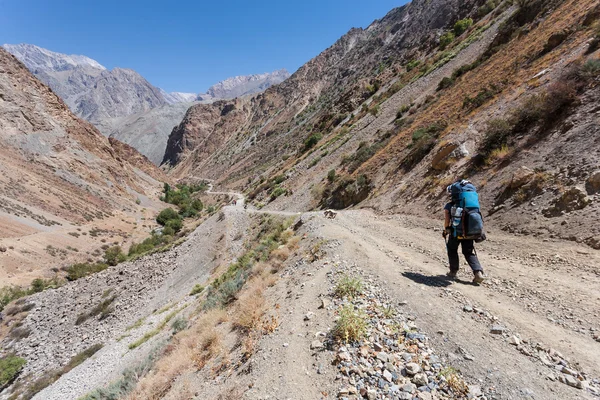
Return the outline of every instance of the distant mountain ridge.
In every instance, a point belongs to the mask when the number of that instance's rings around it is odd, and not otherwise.
[[[80,55],[69,55],[51,51],[31,44],[5,45],[1,46],[22,62],[39,79],[46,84],[66,103],[73,113],[95,125],[104,136],[116,138],[123,142],[131,145],[157,165],[162,161],[169,134],[181,121],[188,107],[197,101],[207,103],[261,92],[274,85],[282,82],[291,75],[284,69],[268,73],[232,77],[211,86],[206,93],[167,92],[153,85],[133,69],[120,68],[108,69],[98,62],[86,56]]]
[[[212,100],[231,99],[242,96],[261,92],[274,85],[281,83],[290,77],[290,73],[284,68],[273,72],[241,76],[237,76],[226,79],[210,87],[205,94],[198,94],[198,100]]]

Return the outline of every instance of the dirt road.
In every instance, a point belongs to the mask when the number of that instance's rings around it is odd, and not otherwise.
[[[390,295],[399,302],[407,302],[406,307],[417,317],[420,324],[434,339],[435,344],[469,380],[476,381],[502,398],[568,399],[589,398],[589,394],[554,380],[556,367],[549,362],[547,354],[559,354],[592,379],[600,377],[600,345],[597,340],[600,327],[600,254],[574,244],[561,242],[551,243],[530,238],[509,236],[492,231],[489,241],[479,246],[479,256],[486,271],[488,280],[480,287],[471,284],[472,274],[467,266],[462,266],[459,282],[451,282],[443,276],[447,271],[444,244],[438,222],[397,215],[379,216],[367,211],[341,211],[335,220],[324,220],[316,234],[326,239],[340,241],[339,254],[378,276]],[[491,333],[492,327],[502,329],[499,335]]]

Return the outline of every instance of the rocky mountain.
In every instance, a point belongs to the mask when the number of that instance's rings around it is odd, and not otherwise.
[[[198,100],[218,100],[231,99],[247,95],[261,92],[272,86],[280,83],[287,79],[290,75],[286,68],[269,73],[257,74],[231,77],[212,86],[208,89],[206,93],[202,93],[198,95]]]
[[[146,206],[152,207],[150,198],[156,198],[163,181],[169,180],[163,173],[135,150],[114,140],[110,141],[89,123],[77,118],[53,91],[33,76],[23,64],[5,50],[0,49],[0,187],[0,238],[3,248],[0,277],[3,282],[9,282],[12,274],[19,271],[25,280],[27,273],[51,263],[53,245],[76,239],[66,234],[75,230],[75,225],[81,226],[90,223],[108,223],[115,227],[128,213],[135,214],[141,199],[148,199]]]
[[[411,204],[411,213],[439,215],[445,187],[457,177],[468,177],[478,184],[489,222],[511,232],[559,237],[600,247],[600,231],[592,225],[599,213],[597,185],[600,157],[583,150],[593,148],[597,130],[592,114],[598,94],[598,38],[595,28],[600,11],[595,1],[534,0],[513,5],[509,2],[438,0],[416,0],[391,12],[365,29],[353,29],[279,85],[250,98],[193,106],[169,139],[164,159],[174,177],[202,176],[247,192],[258,205],[276,208],[346,207],[359,204],[382,210],[407,212],[403,205]],[[595,134],[581,136],[584,130]]]
[[[194,93],[190,93],[174,92],[168,93],[160,88],[161,93],[167,102],[170,104],[180,103],[185,102],[189,103],[197,100],[198,95]]]
[[[175,103],[162,106],[143,112],[130,115],[123,117],[104,119],[95,123],[96,127],[105,135],[116,139],[133,147],[155,164],[159,165],[163,159],[168,138],[171,132],[182,120],[187,110],[194,103],[182,102]]]

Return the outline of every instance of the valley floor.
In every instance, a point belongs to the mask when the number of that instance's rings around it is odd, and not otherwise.
[[[217,394],[233,387],[236,395],[254,399],[311,399],[335,396],[347,382],[332,364],[338,351],[329,347],[320,351],[311,350],[315,341],[335,324],[336,307],[323,307],[323,299],[331,299],[333,277],[342,270],[352,274],[357,273],[395,308],[403,319],[416,323],[444,364],[461,372],[467,384],[479,388],[488,399],[593,399],[600,383],[600,314],[600,253],[578,244],[513,236],[492,229],[488,241],[476,247],[488,279],[482,286],[471,285],[471,272],[464,265],[457,281],[446,280],[446,257],[439,221],[400,215],[378,215],[366,210],[338,211],[336,219],[326,219],[322,213],[300,213],[272,212],[279,215],[300,217],[304,223],[297,233],[303,237],[300,253],[289,260],[277,283],[266,291],[267,302],[279,315],[279,327],[261,339],[254,354],[244,369],[209,378],[198,373],[185,375],[186,398],[217,398]],[[154,293],[144,293],[148,313],[167,303],[180,305],[194,302],[188,294],[192,283],[184,277],[192,270],[197,277],[207,278],[214,263],[195,264],[193,255],[204,242],[203,259],[210,262],[213,245],[223,255],[239,255],[239,236],[248,226],[248,215],[270,211],[244,210],[241,203],[225,208],[225,224],[207,221],[214,228],[200,226],[183,247],[171,250],[175,256],[160,256],[161,260],[174,260]],[[144,315],[141,308],[111,333],[105,332],[106,346],[95,356],[70,372],[36,397],[42,399],[64,398],[66,392],[77,398],[89,390],[91,381],[94,386],[117,375],[110,365],[98,364],[114,362],[116,349],[140,360],[142,356],[126,352],[126,344],[153,328],[151,324],[123,342],[117,340],[127,325]],[[306,252],[317,244],[322,245],[324,254],[318,261],[306,262]],[[573,373],[588,382],[572,388],[565,377]],[[179,398],[175,383],[166,398]],[[215,235],[225,235],[227,245],[219,245]],[[142,354],[153,346],[143,345]]]

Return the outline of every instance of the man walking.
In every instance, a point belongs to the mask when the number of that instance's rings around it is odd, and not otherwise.
[[[462,217],[463,210],[458,203],[458,199],[452,195],[453,191],[451,186],[458,185],[466,185],[471,183],[463,180],[447,187],[447,192],[451,196],[451,201],[446,204],[444,208],[444,226],[443,237],[447,240],[446,244],[449,261],[450,271],[447,276],[452,279],[456,279],[460,264],[458,252],[459,245],[462,247],[462,252],[465,258],[472,270],[474,275],[473,283],[478,284],[484,281],[483,269],[475,252],[473,239],[463,238],[457,234],[457,229],[461,229],[459,225]]]

